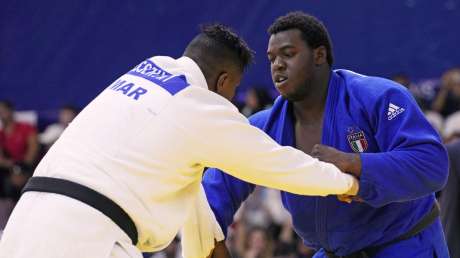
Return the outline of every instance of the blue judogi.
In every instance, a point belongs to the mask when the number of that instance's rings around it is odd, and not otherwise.
[[[292,216],[294,228],[304,241],[306,245],[320,250],[315,257],[325,257],[323,248],[339,255],[346,255],[367,247],[384,244],[407,232],[426,214],[432,209],[435,199],[433,192],[440,190],[446,182],[448,171],[448,161],[446,152],[437,133],[428,122],[408,91],[400,85],[382,78],[365,76],[346,70],[334,70],[331,75],[325,109],[321,143],[346,152],[361,152],[362,172],[360,189],[358,195],[365,201],[348,204],[338,201],[336,196],[322,197],[303,196],[282,192],[282,203]],[[232,222],[234,213],[253,190],[255,186],[213,169],[209,169],[205,174],[203,182],[209,202],[224,232]],[[377,253],[374,257],[433,257],[434,252],[439,257],[448,257],[448,252],[438,218],[435,222],[418,235],[387,247]],[[250,119],[251,123],[264,131],[280,144],[295,146],[294,119],[292,111],[292,104],[280,96],[271,108],[253,115]]]

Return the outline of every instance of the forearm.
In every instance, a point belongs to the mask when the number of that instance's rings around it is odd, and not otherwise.
[[[324,196],[334,194],[343,194],[349,191],[355,184],[354,179],[349,175],[342,173],[337,167],[330,163],[322,162],[291,147],[286,147],[266,145],[264,149],[258,149],[253,147],[251,152],[243,151],[239,156],[243,157],[239,160],[230,161],[228,159],[223,162],[212,164],[216,167],[219,167],[226,172],[245,181],[255,184],[301,195],[313,195]]]
[[[438,190],[444,185],[447,177],[447,156],[439,151],[438,153],[434,152],[430,155],[428,151],[399,151],[382,153],[366,153],[362,154],[362,172],[360,180],[360,190],[358,194],[366,202],[373,206],[378,207],[385,205],[392,202],[401,202],[411,200],[425,196]]]
[[[341,152],[336,154],[338,159],[333,161],[333,163],[341,170],[354,176],[358,179],[361,175],[361,173],[362,167],[360,154],[356,153],[349,153]]]

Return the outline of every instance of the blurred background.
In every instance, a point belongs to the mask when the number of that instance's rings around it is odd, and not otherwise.
[[[1,0],[0,17],[0,124],[20,123],[19,139],[12,148],[0,147],[3,156],[0,160],[0,229],[3,227],[24,183],[31,174],[35,165],[76,114],[110,83],[146,58],[155,55],[181,56],[185,46],[199,30],[199,24],[219,22],[229,25],[244,38],[256,53],[255,64],[249,68],[234,101],[244,115],[248,116],[270,106],[277,93],[272,85],[266,51],[268,41],[267,28],[278,17],[290,11],[301,10],[318,17],[328,28],[333,44],[335,59],[334,68],[349,69],[364,74],[384,77],[398,81],[411,91],[430,121],[447,142],[453,142],[460,134],[460,33],[460,0],[413,0],[373,1],[359,0],[337,1],[263,0],[191,1],[170,0],[166,1],[72,0],[59,1]],[[227,241],[235,257],[310,257],[312,251],[304,247],[292,231],[289,218],[281,207],[278,192],[259,188],[238,214]],[[156,257],[180,257],[178,244],[174,241],[167,250],[152,256]]]

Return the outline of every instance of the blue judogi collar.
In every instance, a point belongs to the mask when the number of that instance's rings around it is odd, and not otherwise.
[[[292,103],[281,96],[276,99],[269,116],[263,128],[263,130],[279,143],[285,146],[291,146],[295,147],[296,144],[295,139],[294,125],[295,120]],[[324,114],[322,135],[321,144],[327,144],[330,142],[331,132],[331,128],[334,122],[336,102],[337,102],[337,89],[340,87],[339,82],[341,79],[335,72],[331,72],[329,82]]]

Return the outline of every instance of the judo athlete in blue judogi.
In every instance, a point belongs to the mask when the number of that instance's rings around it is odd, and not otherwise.
[[[251,123],[264,131],[280,144],[295,147],[322,160],[334,163],[338,167],[358,177],[360,181],[360,189],[357,198],[339,197],[310,197],[281,192],[283,205],[291,214],[294,228],[306,245],[317,250],[315,257],[449,257],[439,218],[434,193],[442,188],[446,181],[448,170],[448,158],[438,135],[427,121],[409,92],[398,84],[382,78],[365,76],[346,70],[331,70],[333,60],[330,41],[326,28],[316,18],[297,11],[280,18],[269,28],[270,39],[267,53],[271,64],[272,79],[281,95],[270,109],[257,113],[250,118]],[[225,231],[232,222],[234,213],[253,190],[255,186],[235,178],[216,169],[209,169],[205,174],[203,181],[207,197],[221,227]]]

